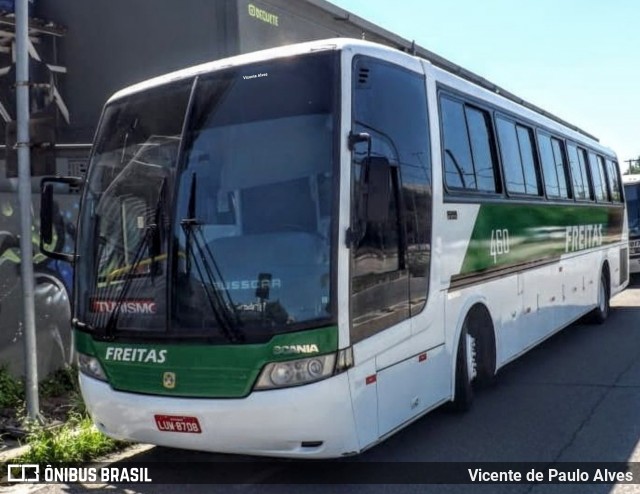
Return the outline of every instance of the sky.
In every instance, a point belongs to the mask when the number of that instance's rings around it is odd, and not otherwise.
[[[330,2],[436,53],[598,137],[600,142],[616,151],[623,171],[629,166],[624,161],[640,157],[640,3],[636,0],[334,0]]]

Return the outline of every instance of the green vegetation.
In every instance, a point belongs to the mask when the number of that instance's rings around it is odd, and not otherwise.
[[[86,409],[79,390],[76,369],[71,367],[57,371],[39,383],[39,394],[42,418],[42,423],[28,423],[25,416],[25,398],[24,383],[11,375],[6,367],[0,367],[0,434],[5,427],[20,427],[26,430],[25,442],[30,446],[27,452],[16,460],[20,462],[30,463],[69,462],[80,462],[90,460],[125,447],[126,443],[113,440],[105,436],[94,427]]]
[[[126,447],[126,443],[110,439],[97,430],[88,416],[84,414],[78,414],[72,413],[65,424],[58,428],[52,427],[35,426],[28,436],[27,442],[30,447],[28,451],[16,460],[20,463],[29,463],[40,464],[52,462],[84,462]]]
[[[24,386],[22,382],[14,378],[8,371],[5,365],[0,368],[0,408],[11,408],[18,407],[24,399]]]
[[[70,393],[79,393],[77,381],[77,371],[72,366],[55,372],[39,383],[39,394],[40,398],[53,398],[66,396]],[[0,408],[12,408],[19,407],[21,403],[25,401],[25,389],[23,381],[12,376],[9,372],[6,366],[0,366]]]
[[[77,376],[77,369],[74,367],[66,367],[55,372],[39,383],[39,392],[41,397],[56,397],[63,396],[70,392],[79,393],[79,390]]]

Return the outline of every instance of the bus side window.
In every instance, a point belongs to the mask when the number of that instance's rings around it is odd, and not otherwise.
[[[471,154],[470,140],[467,131],[464,110],[462,103],[443,97],[440,100],[442,128],[444,147],[443,157],[445,182],[449,189],[456,189],[477,190],[477,184]]]
[[[611,193],[612,201],[618,203],[622,201],[620,182],[620,178],[617,163],[608,159],[607,158],[606,163],[608,174],[609,186]]]
[[[467,191],[475,191],[493,193],[500,192],[500,187],[496,177],[497,159],[493,142],[492,124],[490,114],[486,111],[471,105],[462,103],[447,96],[442,96],[440,100],[442,136],[444,147],[443,157],[445,182],[448,190],[463,189]]]
[[[568,177],[567,164],[564,149],[564,145],[562,141],[556,138],[552,138],[551,140],[553,151],[555,167],[557,172],[560,197],[563,198],[570,198],[569,191],[570,190]]]
[[[539,172],[533,147],[534,139],[531,129],[498,116],[496,121],[507,192],[537,196],[541,195],[538,177]]]
[[[541,162],[544,178],[545,189],[548,197],[553,198],[561,197],[557,170],[556,169],[554,154],[550,135],[538,132],[538,144]]]
[[[587,162],[586,151],[582,148],[578,148],[574,143],[568,143],[567,147],[569,162],[572,178],[572,182],[575,199],[583,201],[592,199],[592,196],[587,168]]]
[[[595,153],[589,151],[589,158],[590,168],[593,186],[594,187],[595,199],[599,202],[604,202],[608,201],[608,188],[605,174],[603,166],[601,166],[601,160],[599,160]]]

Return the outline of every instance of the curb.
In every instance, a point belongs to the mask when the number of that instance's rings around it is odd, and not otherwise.
[[[111,464],[147,451],[155,447],[154,445],[144,444],[132,444],[132,445],[118,452],[108,454],[103,457],[86,461],[87,464],[96,463],[100,463]],[[25,445],[8,449],[8,450],[0,452],[0,464],[8,462],[22,455],[28,451],[30,445]]]
[[[108,454],[105,456],[86,461],[84,465],[101,464],[107,466],[153,449],[156,445],[142,444],[133,444],[123,450]],[[32,494],[48,485],[47,483],[21,484],[10,484],[6,482],[6,478],[0,476],[0,492],[9,492],[10,489],[17,494]],[[0,453],[0,465],[8,463],[28,451],[30,445],[26,445],[13,448]],[[90,490],[101,489],[109,484],[87,484],[77,483],[79,487]]]

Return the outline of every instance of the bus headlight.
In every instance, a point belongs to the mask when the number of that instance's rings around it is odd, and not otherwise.
[[[97,358],[80,353],[78,353],[78,367],[80,371],[89,376],[102,381],[107,381],[107,377],[98,359]]]
[[[267,364],[263,369],[259,377],[254,389],[259,390],[289,387],[314,382],[331,376],[334,372],[336,357],[335,353],[326,355],[318,356],[283,362],[275,362]]]

